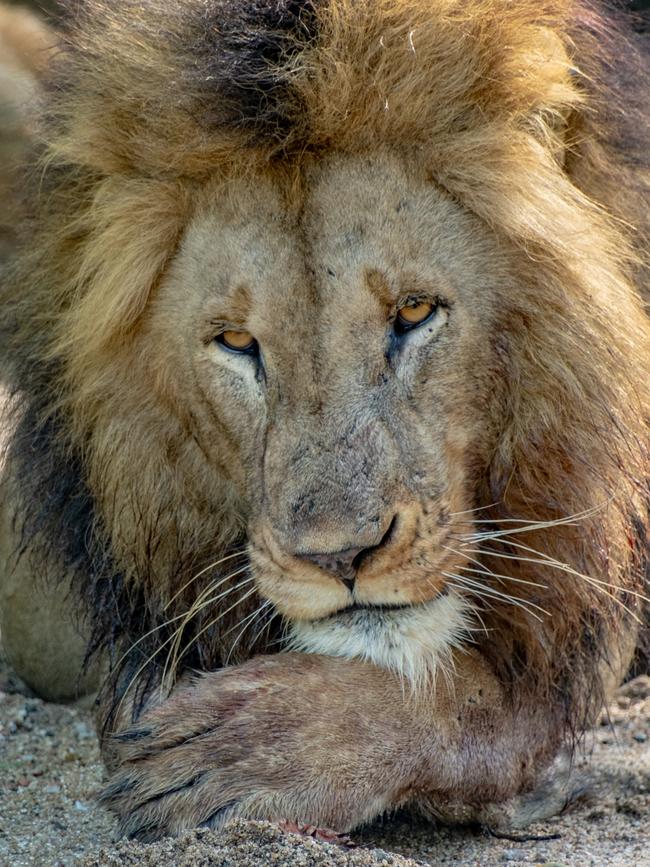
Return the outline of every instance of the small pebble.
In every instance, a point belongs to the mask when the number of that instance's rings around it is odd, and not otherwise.
[[[506,862],[517,861],[527,861],[527,854],[525,851],[517,849],[505,849],[501,854],[501,860]]]
[[[80,739],[88,739],[93,737],[94,735],[93,731],[87,723],[83,721],[75,721],[73,724],[73,728],[75,732]]]
[[[647,740],[647,736],[646,734],[642,732],[638,732],[633,735],[634,740],[640,743],[645,743]]]

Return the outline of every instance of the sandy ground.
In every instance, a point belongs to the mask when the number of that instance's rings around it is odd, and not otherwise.
[[[0,865],[9,867],[81,865],[88,867],[119,865],[251,867],[261,865],[357,867],[376,865],[399,867],[419,865],[499,865],[542,864],[546,867],[619,865],[623,867],[650,866],[650,678],[642,676],[624,686],[594,736],[589,775],[590,785],[584,796],[564,815],[525,832],[539,836],[558,835],[557,839],[516,842],[492,838],[481,830],[437,828],[402,815],[376,824],[354,835],[355,848],[333,846],[262,823],[235,822],[219,833],[200,831],[146,846],[117,840],[113,818],[94,802],[103,779],[89,711],[45,703],[32,696],[0,660]]]

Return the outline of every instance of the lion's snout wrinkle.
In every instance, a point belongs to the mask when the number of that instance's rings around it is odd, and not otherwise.
[[[320,568],[334,573],[354,571],[352,560],[381,544],[393,519],[399,488],[399,453],[391,435],[379,421],[363,425],[345,420],[332,413],[329,421],[320,415],[301,427],[291,418],[275,430],[268,444],[265,465],[264,492],[266,518],[280,547],[295,557],[310,560]],[[287,449],[287,439],[293,440],[293,448]],[[353,418],[358,414],[349,409]]]

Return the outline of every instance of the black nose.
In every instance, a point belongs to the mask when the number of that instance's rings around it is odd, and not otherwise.
[[[356,548],[349,548],[341,551],[329,553],[311,553],[302,555],[304,559],[308,560],[323,570],[330,573],[338,578],[352,591],[355,581],[358,564],[357,559],[362,553],[368,549],[358,547]]]
[[[376,545],[361,547],[351,547],[335,552],[302,553],[300,556],[341,580],[349,590],[353,590],[356,578],[356,574],[362,562],[370,554],[386,544],[392,534],[397,518],[393,517],[387,529]]]

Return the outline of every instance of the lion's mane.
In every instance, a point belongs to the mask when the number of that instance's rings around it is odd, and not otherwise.
[[[602,668],[614,632],[628,630],[639,612],[647,548],[648,425],[650,352],[649,327],[639,295],[647,203],[647,112],[642,102],[650,88],[632,42],[625,41],[612,15],[584,0],[271,0],[251,2],[200,0],[91,0],[70,6],[64,48],[52,71],[43,110],[42,147],[27,187],[31,211],[2,301],[2,364],[16,394],[18,425],[9,456],[22,490],[22,542],[36,556],[74,571],[94,624],[91,650],[119,648],[139,640],[127,664],[132,673],[172,633],[165,623],[196,600],[201,581],[179,590],[220,549],[225,554],[243,542],[243,517],[226,501],[214,508],[219,487],[202,496],[200,468],[188,465],[182,445],[187,433],[167,406],[133,390],[130,342],[183,233],[202,185],[213,176],[268,170],[300,177],[301,160],[329,151],[372,153],[376,147],[417,150],[428,162],[431,178],[509,243],[528,253],[528,271],[520,297],[503,297],[502,329],[492,337],[508,384],[508,402],[492,407],[500,438],[489,467],[476,471],[475,501],[508,532],[512,516],[550,524],[523,537],[508,535],[493,539],[495,573],[511,562],[520,595],[550,613],[544,627],[528,613],[496,604],[485,612],[484,652],[514,689],[561,701],[568,726],[579,724],[599,696]],[[227,655],[222,630],[207,630],[190,645],[184,664],[216,668]],[[539,556],[509,561],[523,542],[563,566],[551,566]],[[188,627],[188,638],[199,635],[200,617]]]

